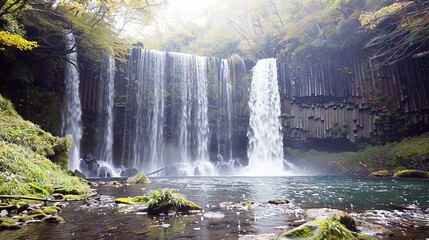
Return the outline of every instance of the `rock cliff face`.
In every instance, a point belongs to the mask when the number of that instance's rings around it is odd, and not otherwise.
[[[316,58],[302,60],[284,59],[278,61],[280,91],[282,102],[282,113],[285,139],[295,142],[304,142],[314,139],[346,139],[353,143],[361,139],[367,139],[388,140],[411,131],[418,132],[426,130],[429,119],[429,58],[415,59],[406,59],[394,65],[380,68],[376,68],[376,63],[363,56],[356,53],[344,53],[336,55],[327,55]]]

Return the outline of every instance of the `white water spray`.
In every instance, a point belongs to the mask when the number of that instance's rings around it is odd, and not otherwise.
[[[103,111],[98,115],[98,128],[102,130],[101,137],[98,142],[99,144],[97,158],[98,159],[112,166],[113,166],[113,154],[112,150],[113,142],[113,115],[114,93],[115,61],[113,57],[109,56],[105,56],[103,60],[103,64],[101,70],[101,82],[100,86],[103,88],[99,98],[99,109]]]
[[[256,65],[253,69],[253,73],[249,103],[250,113],[250,121],[248,134],[249,140],[248,156],[249,160],[249,164],[245,174],[252,175],[280,175],[284,174],[283,157],[283,144],[282,129],[279,117],[281,113],[280,106],[280,97],[278,88],[276,59],[263,59],[258,61]]]
[[[82,112],[79,91],[79,81],[80,83],[79,75],[77,57],[77,53],[75,37],[71,32],[66,35],[66,50],[71,50],[71,52],[66,55],[67,60],[65,66],[65,85],[66,89],[65,104],[65,110],[63,114],[63,119],[62,128],[63,134],[70,134],[72,139],[72,145],[69,154],[69,169],[72,170],[79,169],[80,157],[80,144],[82,136],[81,119]]]

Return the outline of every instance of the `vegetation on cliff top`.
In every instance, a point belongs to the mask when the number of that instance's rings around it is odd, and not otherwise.
[[[68,157],[67,152],[70,146],[70,138],[65,138],[55,137],[39,128],[31,122],[23,120],[15,111],[11,103],[0,95],[0,194],[13,195],[22,195],[42,197],[46,197],[53,193],[55,188],[63,188],[70,192],[75,192],[84,193],[89,192],[89,187],[84,180],[74,177],[68,175],[66,171]]]

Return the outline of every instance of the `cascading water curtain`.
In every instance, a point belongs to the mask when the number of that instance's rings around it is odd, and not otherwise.
[[[100,74],[100,82],[99,87],[101,88],[101,92],[98,96],[98,105],[97,128],[100,131],[98,135],[97,148],[97,153],[96,158],[103,161],[113,167],[113,149],[112,151],[113,143],[113,115],[114,95],[115,61],[113,57],[104,54]]]
[[[258,61],[256,65],[253,69],[253,73],[249,103],[250,113],[250,119],[248,135],[249,139],[248,155],[249,163],[246,174],[253,175],[280,175],[284,173],[283,160],[283,146],[282,127],[279,117],[281,113],[280,104],[280,96],[278,87],[276,59],[263,59]]]
[[[79,91],[79,83],[80,81],[78,67],[76,43],[74,35],[71,32],[65,35],[66,45],[66,50],[70,52],[66,56],[67,61],[66,62],[64,72],[66,92],[65,101],[65,108],[63,115],[62,130],[63,134],[70,134],[72,139],[72,145],[69,154],[69,169],[72,170],[79,169],[80,159],[80,144],[82,136],[81,118],[82,112]]]

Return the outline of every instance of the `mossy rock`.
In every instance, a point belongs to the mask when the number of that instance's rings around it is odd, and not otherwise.
[[[81,195],[67,194],[68,195],[64,195],[64,199],[67,200],[77,200],[82,199],[82,196]]]
[[[271,204],[277,205],[282,204],[286,204],[290,203],[290,201],[286,199],[282,198],[274,198],[276,199],[269,200],[268,203]]]
[[[394,177],[403,178],[429,178],[429,176],[428,172],[417,170],[402,170],[404,171],[400,171],[394,174]]]
[[[13,224],[17,222],[18,222],[18,220],[14,218],[4,217],[0,217],[0,223],[6,223]]]
[[[313,224],[304,224],[296,228],[286,232],[281,235],[282,237],[291,238],[307,238],[312,236],[314,231],[316,230],[319,225],[314,226]]]
[[[121,198],[117,198],[115,199],[115,203],[130,204],[138,204],[147,203],[149,201],[149,197],[147,196],[134,196],[136,197]]]
[[[151,182],[143,173],[139,173],[135,175],[131,177],[130,176],[127,180],[127,183],[132,185],[135,184],[149,183]]]
[[[378,170],[380,171],[376,171],[369,174],[369,177],[391,177],[393,175],[391,171],[387,170]]]
[[[43,211],[44,213],[49,215],[56,214],[62,211],[61,208],[60,208],[56,206],[49,206],[43,209]]]
[[[59,216],[46,216],[48,217],[44,217],[42,220],[42,222],[47,223],[61,223],[65,222],[63,218]]]
[[[41,215],[39,214],[46,215],[43,211],[42,209],[34,209],[32,210],[26,214],[30,216],[37,215]]]
[[[19,225],[13,224],[6,222],[2,222],[0,225],[0,230],[17,230],[21,228],[21,226]]]
[[[31,216],[27,215],[21,215],[19,216],[15,216],[14,219],[17,219],[18,222],[25,222],[35,219]]]
[[[281,235],[281,237],[286,237],[292,239],[297,239],[320,240],[340,240],[344,239],[351,240],[357,240],[357,233],[354,233],[349,230],[337,220],[330,218],[325,221],[319,220],[314,220],[306,223],[296,228],[286,232]]]
[[[57,193],[65,195],[79,195],[83,194],[82,192],[77,189],[72,188],[58,187],[56,189],[55,187],[53,193]]]
[[[196,211],[203,209],[195,203],[186,199],[185,196],[175,191],[174,189],[165,188],[163,189],[153,190],[149,192],[148,210],[148,214],[153,215],[157,215],[163,213],[167,213],[170,211],[187,212],[195,210]]]
[[[52,197],[55,199],[59,199],[58,200],[64,199],[64,195],[60,193],[54,193],[53,195],[52,193]]]
[[[251,200],[248,200],[241,203],[241,205],[247,209],[250,209],[255,203],[255,202]]]

